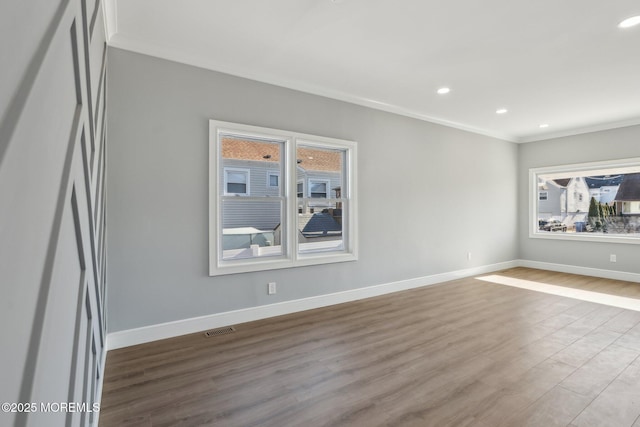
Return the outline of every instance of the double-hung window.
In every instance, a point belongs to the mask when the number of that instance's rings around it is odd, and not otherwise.
[[[357,260],[356,186],[355,170],[356,160],[356,142],[212,120],[210,124],[210,232],[210,275],[216,275]]]

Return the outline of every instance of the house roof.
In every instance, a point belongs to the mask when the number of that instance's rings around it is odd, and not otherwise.
[[[640,173],[634,173],[632,174],[625,174],[618,190],[615,200],[618,201],[640,201]]]
[[[555,183],[562,187],[566,187],[570,181],[572,179],[570,178],[564,178],[562,179],[557,179],[553,180]]]
[[[280,146],[273,143],[233,137],[222,137],[222,158],[229,159],[255,161],[276,162],[280,162]],[[341,152],[298,146],[297,153],[298,167],[307,170],[331,172],[339,172],[342,168],[342,157]]]
[[[321,237],[333,235],[341,235],[342,229],[341,225],[335,220],[333,216],[328,213],[315,213],[313,214],[299,214],[298,223],[299,229],[305,237]]]
[[[606,175],[604,176],[598,176],[586,177],[585,180],[589,188],[600,188],[606,186],[616,186],[620,185],[623,179],[623,175],[616,175],[614,176]]]
[[[226,159],[232,159],[258,161],[279,162],[280,158],[280,145],[273,143],[229,137],[222,137],[222,157]]]

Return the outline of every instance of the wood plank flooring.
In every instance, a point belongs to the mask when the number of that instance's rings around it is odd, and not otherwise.
[[[100,426],[344,426],[572,426],[593,426],[640,427],[640,312],[466,278],[447,283],[239,325],[234,333],[207,338],[202,334],[194,334],[108,352],[100,417]],[[640,299],[640,284],[521,268],[494,273],[504,276]]]

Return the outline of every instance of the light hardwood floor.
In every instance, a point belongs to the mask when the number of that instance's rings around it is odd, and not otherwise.
[[[234,333],[207,338],[202,334],[194,334],[108,352],[100,417],[100,426],[354,426],[591,426],[640,427],[640,312],[629,310],[466,278],[447,283],[239,325]],[[518,268],[492,274],[640,299],[640,284]]]

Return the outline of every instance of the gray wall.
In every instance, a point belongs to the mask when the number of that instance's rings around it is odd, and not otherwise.
[[[0,282],[0,402],[95,402],[99,393],[106,320],[103,301],[105,295],[104,169],[104,132],[106,48],[100,2],[94,0],[2,2],[0,9],[0,62],[3,68],[0,83]],[[42,413],[39,407],[36,413],[0,413],[0,426],[35,426],[86,425],[95,424],[95,413]]]
[[[636,273],[640,273],[640,245],[534,239],[528,238],[528,215],[529,211],[528,178],[529,168],[640,157],[640,126],[623,128],[524,144],[519,146],[519,253],[521,259],[593,268]],[[617,263],[610,263],[609,254],[617,254]]]
[[[108,157],[109,217],[109,332],[113,332],[170,321],[330,293],[517,259],[516,227],[517,219],[517,148],[514,144],[367,108],[116,49],[109,49],[109,136]],[[360,260],[354,262],[215,277],[208,277],[208,122],[209,118],[358,141]],[[269,280],[278,282],[278,294],[269,297],[266,291]],[[471,261],[467,261],[467,251],[474,253]]]

